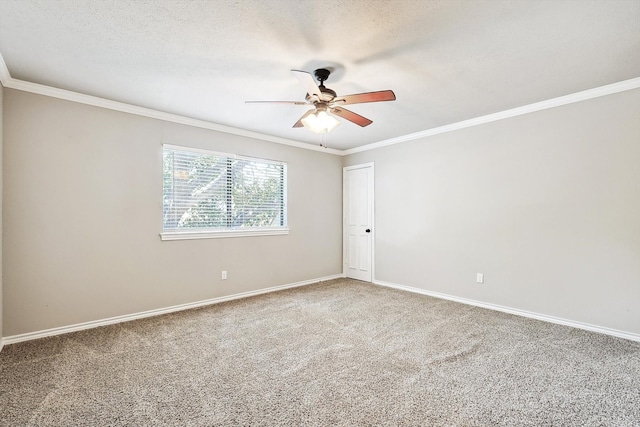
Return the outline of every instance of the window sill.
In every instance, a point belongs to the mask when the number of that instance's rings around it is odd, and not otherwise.
[[[289,234],[289,228],[283,228],[281,229],[246,230],[205,231],[185,232],[163,232],[160,235],[162,241],[169,240],[184,240],[203,239],[220,238],[243,237],[271,236],[276,235],[285,235]]]

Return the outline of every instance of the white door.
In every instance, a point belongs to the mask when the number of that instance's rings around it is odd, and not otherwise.
[[[344,242],[343,246],[345,275],[351,278],[371,282],[373,277],[373,212],[374,168],[372,163],[363,165],[345,167],[343,171],[344,184],[343,191],[344,218],[343,222],[344,230]]]

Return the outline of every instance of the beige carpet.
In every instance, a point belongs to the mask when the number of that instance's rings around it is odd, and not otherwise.
[[[0,355],[0,426],[372,426],[640,426],[640,344],[624,340],[349,280],[337,280],[213,306],[34,341],[6,346]]]

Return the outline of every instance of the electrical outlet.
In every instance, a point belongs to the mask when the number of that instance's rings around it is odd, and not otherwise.
[[[476,279],[477,283],[483,283],[484,281],[484,275],[481,273],[477,273],[477,277]]]
[[[222,271],[221,274],[221,280],[227,280],[227,271]]]

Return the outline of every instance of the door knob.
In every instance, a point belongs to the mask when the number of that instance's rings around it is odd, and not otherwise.
[[[370,233],[372,231],[370,229],[366,229],[365,231],[366,233]]]

